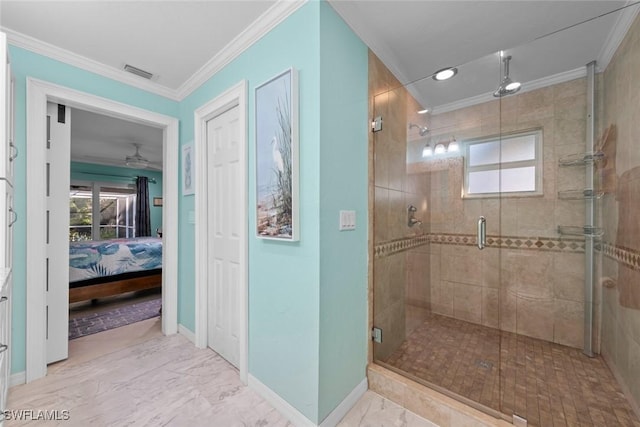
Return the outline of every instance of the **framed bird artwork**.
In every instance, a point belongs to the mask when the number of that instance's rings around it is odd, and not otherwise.
[[[259,238],[289,241],[299,241],[298,188],[298,150],[299,146],[298,135],[298,100],[297,73],[295,69],[290,68],[255,88],[255,131],[256,165],[256,233]]]

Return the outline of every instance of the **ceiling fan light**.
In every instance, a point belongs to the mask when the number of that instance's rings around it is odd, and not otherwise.
[[[134,144],[136,151],[133,156],[127,156],[125,160],[125,165],[130,168],[143,169],[149,167],[149,161],[145,158],[139,153],[139,144]]]
[[[139,169],[147,168],[149,164],[149,162],[145,159],[127,159],[125,163],[127,167]]]

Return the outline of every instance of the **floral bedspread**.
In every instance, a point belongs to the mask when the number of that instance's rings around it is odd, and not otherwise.
[[[150,237],[142,238],[105,240],[101,241],[90,241],[70,242],[69,269],[69,281],[72,282],[94,278],[114,275],[123,273],[157,269],[162,268],[162,239]]]

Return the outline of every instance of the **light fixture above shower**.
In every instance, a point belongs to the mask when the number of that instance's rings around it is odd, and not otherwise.
[[[504,76],[502,81],[500,85],[493,94],[494,97],[500,97],[513,94],[519,91],[521,87],[521,82],[513,81],[509,76],[509,63],[513,56],[508,56],[504,57],[504,52],[501,50],[500,55],[504,64]]]
[[[425,126],[420,126],[416,124],[413,123],[409,123],[409,129],[415,127],[419,129],[419,135],[421,136],[425,136],[429,131],[429,129]]]
[[[458,152],[460,149],[459,145],[455,137],[452,137],[447,147],[447,152]]]
[[[435,155],[440,155],[447,154],[456,153],[460,151],[460,147],[457,141],[453,135],[448,142],[438,142],[433,148],[430,143],[425,145],[422,151],[422,157],[424,158],[431,157]]]

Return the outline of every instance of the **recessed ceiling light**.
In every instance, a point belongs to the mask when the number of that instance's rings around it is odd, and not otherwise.
[[[437,81],[443,81],[451,78],[457,74],[457,68],[452,67],[448,67],[438,71],[433,74],[432,78]]]
[[[418,114],[425,114],[429,112],[429,109],[425,109],[417,111]]]
[[[505,89],[510,92],[515,91],[516,91],[520,88],[521,84],[520,82],[511,82],[505,86]]]

